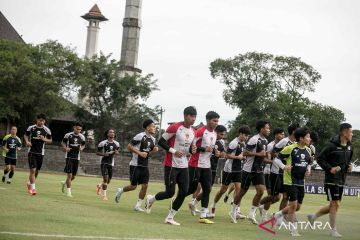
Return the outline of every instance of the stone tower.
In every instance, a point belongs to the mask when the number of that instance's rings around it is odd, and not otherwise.
[[[108,19],[104,16],[102,14],[96,3],[90,10],[89,12],[82,16],[81,17],[85,19],[89,22],[87,34],[86,48],[85,57],[90,58],[97,53],[98,36],[99,32],[99,23],[103,21],[107,21]]]
[[[123,69],[123,73],[133,74],[136,73],[141,73],[141,70],[137,68],[138,53],[139,45],[139,41],[141,25],[141,12],[142,0],[126,0],[125,16],[123,22],[123,34],[122,39],[121,58],[121,62],[124,64]]]

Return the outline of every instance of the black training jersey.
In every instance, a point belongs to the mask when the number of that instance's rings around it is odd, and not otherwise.
[[[68,158],[80,160],[80,146],[84,146],[85,144],[85,137],[84,135],[80,133],[77,135],[73,132],[68,132],[64,137],[62,141],[68,148],[71,148],[71,150],[65,154],[65,158]]]
[[[238,156],[243,152],[245,148],[245,144],[244,142],[240,142],[238,138],[236,138],[232,140],[229,145],[227,151],[228,154],[232,154],[236,156]],[[227,159],[224,166],[224,171],[227,172],[241,172],[242,168],[242,160],[232,159]]]
[[[118,142],[114,140],[112,141],[105,140],[101,142],[100,142],[98,146],[98,152],[107,153],[109,153],[109,156],[101,156],[100,161],[101,164],[107,164],[113,166],[114,166],[114,158],[115,150],[119,150],[120,146]]]
[[[255,153],[258,153],[264,150],[265,151],[267,150],[267,146],[268,142],[266,138],[263,138],[258,134],[249,139],[246,146],[247,151]],[[244,171],[249,172],[263,172],[263,162],[265,158],[266,157],[251,156],[247,156],[243,168]]]
[[[33,146],[29,147],[29,153],[44,155],[44,145],[45,145],[44,141],[40,139],[40,136],[43,136],[47,138],[47,139],[51,139],[51,132],[49,128],[45,126],[41,127],[35,126],[37,125],[33,125],[28,127],[25,134],[29,139],[32,145]]]
[[[3,157],[5,157],[13,159],[17,159],[17,148],[21,147],[22,146],[20,138],[16,136],[11,136],[13,135],[9,134],[4,137],[2,142],[3,150]],[[6,149],[8,149],[8,152],[6,152]]]
[[[218,158],[215,154],[215,149],[212,154],[210,159],[211,167],[212,170],[216,170],[217,168],[219,157]],[[218,151],[223,152],[225,151],[225,143],[223,139],[219,139],[221,140],[216,140],[214,148],[215,147]]]
[[[131,144],[141,152],[145,152],[149,153],[154,149],[155,145],[155,139],[153,136],[149,135],[149,136],[144,132],[138,134],[132,139]],[[145,158],[144,158],[135,153],[132,153],[132,160],[130,161],[130,165],[133,166],[141,166],[146,167],[148,166],[148,162],[149,156]]]

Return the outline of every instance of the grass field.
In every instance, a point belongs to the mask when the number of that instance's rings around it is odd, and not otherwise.
[[[115,204],[114,199],[115,189],[119,186],[124,186],[129,181],[113,180],[109,188],[109,201],[103,201],[95,194],[96,184],[100,182],[100,178],[88,177],[78,177],[74,183],[72,191],[75,198],[69,198],[61,193],[60,181],[64,179],[64,175],[53,173],[40,173],[37,183],[38,196],[31,196],[26,192],[25,183],[28,176],[28,172],[16,171],[12,184],[4,184],[0,182],[0,239],[95,239],[233,239],[287,239],[291,238],[286,231],[279,231],[273,236],[246,220],[240,220],[237,225],[230,223],[228,213],[231,205],[220,202],[217,207],[217,214],[214,225],[203,225],[197,222],[198,218],[191,216],[187,208],[188,197],[175,219],[182,224],[180,227],[163,224],[164,219],[168,212],[170,200],[156,202],[150,215],[133,211],[138,191],[123,194],[120,204]],[[360,231],[360,199],[355,197],[344,197],[338,218],[338,231],[343,234],[343,239],[359,239]],[[305,221],[306,214],[314,212],[320,206],[326,203],[326,197],[319,195],[306,195],[303,208],[298,215],[298,220]],[[328,230],[298,230],[303,236],[297,239],[329,239]],[[242,203],[243,212],[247,214],[254,191],[250,191]],[[163,189],[163,183],[150,183],[148,193],[155,193]],[[212,192],[211,201],[214,193],[219,189],[216,185]],[[325,217],[319,220],[324,222],[329,219]]]

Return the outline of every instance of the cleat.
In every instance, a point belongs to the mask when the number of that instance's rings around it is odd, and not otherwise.
[[[29,194],[32,194],[32,190],[31,186],[27,181],[26,184],[27,190]]]
[[[192,216],[195,216],[196,214],[196,210],[194,205],[190,202],[188,203],[189,209],[190,211]]]
[[[180,226],[180,223],[177,222],[172,219],[166,218],[165,220],[165,224],[168,224],[176,226]]]
[[[214,222],[206,218],[200,218],[199,221],[199,223],[208,224],[213,224]]]
[[[2,182],[5,182],[5,174],[2,178]]]
[[[37,193],[36,189],[32,189],[31,192],[32,197],[33,196],[37,194]]]
[[[11,179],[7,179],[7,183],[6,181],[7,184],[11,184]]]
[[[68,197],[72,198],[73,197],[71,193],[68,192],[66,195]]]
[[[145,210],[140,207],[135,207],[134,210],[135,211],[141,212],[145,212]]]
[[[115,196],[115,202],[118,203],[119,203],[120,198],[123,192],[123,189],[122,188],[118,188]]]
[[[257,225],[258,223],[258,221],[257,221],[255,216],[254,215],[250,216],[252,215],[248,215],[248,218],[252,223]]]
[[[223,201],[224,199],[224,203],[227,203],[229,196],[227,194],[225,195]]]
[[[340,234],[335,230],[331,230],[330,235],[331,237],[340,238],[343,236]]]
[[[236,224],[237,223],[236,214],[237,213],[233,213],[231,210],[229,213],[230,219],[231,217],[231,222]]]
[[[151,198],[154,196],[150,195],[147,195],[145,203],[145,209],[147,214],[150,214],[152,206],[154,202],[153,200],[152,202]],[[166,224],[166,221],[165,222]]]
[[[61,181],[62,193],[65,193],[65,181]]]
[[[107,201],[108,199],[106,195],[101,195],[102,200]]]
[[[96,190],[97,195],[100,195],[101,189],[101,184],[97,184],[97,192]]]
[[[242,212],[237,212],[236,215],[236,219],[246,219],[246,216],[241,213]]]

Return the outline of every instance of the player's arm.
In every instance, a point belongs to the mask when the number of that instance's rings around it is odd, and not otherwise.
[[[333,148],[332,144],[328,144],[323,148],[318,157],[317,162],[319,165],[323,170],[331,173],[334,174],[338,171],[337,168],[338,166],[333,167],[329,162],[330,158],[330,154],[331,154]]]
[[[52,144],[52,136],[50,130],[51,129],[45,128],[46,134],[46,136],[40,135],[40,139],[43,141],[44,141],[45,144]]]
[[[292,167],[288,165],[286,165],[281,161],[285,161],[285,163],[290,156],[292,150],[293,149],[288,146],[289,147],[285,147],[278,155],[279,156],[275,158],[273,162],[274,164],[283,170],[286,171],[290,172]]]
[[[176,124],[173,124],[168,127],[165,133],[163,133],[162,137],[159,139],[158,144],[161,147],[166,151],[171,153],[174,154],[179,151],[169,146],[168,141],[169,140],[173,137],[175,136],[177,129],[175,125]]]
[[[263,162],[266,164],[272,164],[273,163],[272,156],[271,152],[266,152],[266,156]]]
[[[66,134],[63,139],[62,138],[61,145],[62,147],[64,152],[68,152],[72,149],[67,146],[68,140],[68,134]]]
[[[148,154],[147,152],[142,152],[135,146],[138,145],[139,145],[142,139],[142,136],[138,134],[138,135],[135,136],[132,140],[127,146],[127,149],[131,152],[137,154],[142,157],[145,158],[149,155]]]
[[[18,142],[17,145],[16,149],[19,151],[20,151],[22,147],[22,143],[20,138],[18,137],[16,137]]]
[[[109,156],[109,153],[104,152],[104,143],[102,142],[100,142],[97,149],[96,155],[101,156]]]
[[[9,137],[5,136],[2,141],[2,147],[5,152],[8,152],[9,150],[7,147],[7,138]]]
[[[31,147],[32,145],[30,139],[29,140],[30,135],[30,131],[31,127],[28,127],[28,128],[25,133],[24,135],[24,139],[26,144],[26,146]]]

